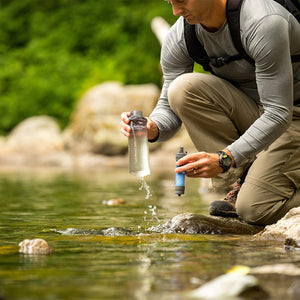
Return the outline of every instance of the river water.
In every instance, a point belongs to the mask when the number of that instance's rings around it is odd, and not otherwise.
[[[0,295],[6,299],[187,299],[187,292],[220,275],[236,265],[245,265],[251,267],[269,264],[292,262],[299,265],[300,257],[298,252],[287,252],[280,244],[272,242],[253,242],[251,236],[238,236],[166,234],[155,233],[155,227],[168,221],[171,217],[184,212],[207,213],[208,204],[204,202],[198,192],[198,180],[186,180],[186,194],[180,197],[174,194],[174,181],[173,174],[152,174],[146,178],[150,193],[143,187],[140,180],[122,169],[107,170],[76,173],[50,170],[0,171]],[[272,299],[295,299],[289,291],[297,279],[279,275],[259,278],[262,284],[274,290]],[[31,255],[20,253],[18,244],[25,239],[41,238],[46,240],[54,251],[47,255]],[[124,203],[117,206],[106,205],[110,199],[122,199]]]

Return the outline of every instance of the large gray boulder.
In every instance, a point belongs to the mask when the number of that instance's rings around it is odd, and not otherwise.
[[[120,130],[120,116],[123,111],[142,110],[145,116],[149,115],[153,109],[159,97],[160,92],[157,86],[153,84],[135,85],[130,85],[124,86],[120,83],[116,82],[108,82],[97,85],[86,92],[78,103],[76,108],[71,118],[71,122],[64,132],[64,138],[66,147],[72,151],[77,153],[88,152],[102,154],[110,156],[127,153],[128,139],[121,135]]]
[[[300,241],[300,207],[296,207],[296,208],[291,209],[285,216],[274,224],[266,226],[264,230],[256,235],[254,238],[258,240],[284,240],[288,238],[293,240]]]

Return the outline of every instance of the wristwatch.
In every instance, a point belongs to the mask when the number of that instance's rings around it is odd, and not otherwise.
[[[223,169],[223,170],[222,174],[223,173],[227,172],[230,168],[232,163],[232,158],[228,154],[223,151],[218,151],[217,153],[219,156],[219,163],[222,169]]]

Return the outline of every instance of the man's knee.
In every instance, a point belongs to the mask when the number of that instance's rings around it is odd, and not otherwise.
[[[236,206],[236,210],[238,215],[245,221],[250,224],[261,225],[268,225],[276,222],[280,219],[287,213],[288,209],[286,204],[289,200],[280,195],[273,192],[267,189],[251,184],[245,182],[242,187],[238,195]]]
[[[170,106],[174,112],[178,114],[182,109],[184,107],[184,103],[186,98],[187,87],[188,83],[187,76],[188,78],[189,74],[185,74],[176,78],[170,85],[168,89],[168,98]]]
[[[252,202],[249,198],[253,196],[249,195],[246,198],[248,199],[243,199],[239,194],[238,200],[236,203],[236,211],[239,217],[241,218],[248,223],[251,224],[263,225],[264,224],[260,224],[261,214],[262,214],[261,207],[258,205],[254,206]]]
[[[209,74],[195,73],[187,73],[177,77],[170,85],[168,89],[168,96],[169,104],[172,109],[175,113],[179,115],[186,107],[186,103],[190,101],[196,97],[201,97],[200,93],[202,84],[204,82],[208,79]]]

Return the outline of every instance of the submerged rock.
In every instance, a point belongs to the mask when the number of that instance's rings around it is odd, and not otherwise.
[[[239,219],[233,218],[227,218],[194,214],[195,213],[184,213],[174,217],[164,225],[159,225],[154,231],[165,233],[175,233],[198,234],[253,234],[257,233],[263,229],[263,227],[259,226],[250,225],[243,221]]]
[[[19,244],[20,247],[19,252],[26,254],[47,254],[53,251],[52,250],[52,249],[45,240],[37,238],[38,239],[31,239],[33,240],[26,239],[20,243]]]
[[[80,229],[72,228],[69,228],[61,230],[52,229],[52,231],[53,231],[60,234],[65,235],[73,236],[74,235],[101,235],[102,233],[102,231],[101,230],[93,229]]]
[[[104,236],[129,236],[136,235],[136,233],[130,230],[122,228],[114,227],[109,228],[101,231]]]
[[[256,235],[253,239],[262,240],[284,240],[288,238],[300,241],[300,207],[296,207],[296,208],[291,209],[285,216],[276,223],[271,225],[266,226],[264,230]]]
[[[63,235],[72,235],[70,236],[77,235],[94,235],[113,236],[123,236],[136,235],[138,234],[130,230],[124,228],[114,227],[109,227],[111,228],[103,229],[84,229],[68,228],[64,230],[52,230]]]

